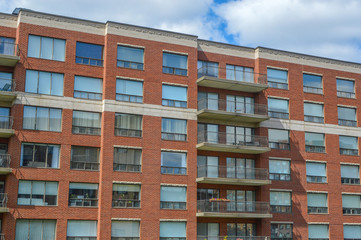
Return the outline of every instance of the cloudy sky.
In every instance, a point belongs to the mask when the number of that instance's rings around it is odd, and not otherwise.
[[[33,10],[80,18],[104,22],[108,20],[163,29],[196,35],[200,38],[251,47],[261,46],[332,58],[361,63],[361,0],[100,0],[0,0],[0,12],[11,13],[15,7],[29,8]]]

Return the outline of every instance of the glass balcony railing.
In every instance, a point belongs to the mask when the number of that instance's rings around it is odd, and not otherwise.
[[[18,44],[17,44],[10,42],[0,42],[0,55],[15,56],[19,56],[19,53]]]
[[[202,131],[199,131],[201,132],[198,132],[198,143],[208,143],[217,144],[236,145],[240,146],[261,147],[268,147],[268,140],[266,136],[247,135],[230,133],[224,132]]]
[[[264,180],[268,180],[269,178],[267,169],[253,168],[249,168],[230,166],[207,165],[202,165],[197,167],[198,177],[197,175],[198,178],[202,177],[213,178],[220,178],[241,179]]]
[[[226,213],[242,213],[265,214],[269,214],[270,212],[270,207],[269,203],[265,202],[247,202],[225,201],[212,201],[212,199],[210,200],[198,200],[197,203],[197,211],[199,212]]]
[[[0,91],[5,92],[11,92],[15,90],[15,80],[11,79],[4,78],[0,78]]]

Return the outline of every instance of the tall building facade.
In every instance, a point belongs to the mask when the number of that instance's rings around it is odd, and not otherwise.
[[[360,64],[264,48],[249,48],[202,40],[196,36],[112,22],[101,23],[21,9],[17,9],[13,14],[0,13],[0,185],[1,239],[35,240],[87,240],[104,239],[121,240],[150,239],[175,240],[218,240],[361,239],[361,200],[359,142],[361,130],[358,120],[360,114],[361,68]]]

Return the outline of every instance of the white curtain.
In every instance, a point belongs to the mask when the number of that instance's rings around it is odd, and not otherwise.
[[[338,108],[338,119],[348,120],[355,121],[356,121],[356,110],[355,108],[339,107]]]
[[[103,83],[102,79],[96,78],[87,77],[79,76],[75,76],[74,83],[74,90],[76,91],[91,92],[96,93],[100,93],[101,95],[103,88]]]
[[[359,166],[355,165],[341,165],[341,177],[346,178],[359,178]]]
[[[361,225],[344,225],[344,229],[343,227],[344,233],[344,239],[361,239]]]
[[[279,205],[290,206],[291,204],[291,193],[289,192],[272,192],[271,190],[270,195],[270,205]]]
[[[186,167],[186,153],[168,152],[162,152],[161,155],[161,166],[176,167]]]
[[[70,237],[78,237],[76,236],[83,237],[97,237],[97,221],[74,220],[68,220],[67,231],[67,236]]]
[[[115,148],[114,151],[114,163],[125,164],[129,164],[140,165],[141,163],[142,150],[138,149],[119,148]]]
[[[140,185],[132,184],[113,184],[113,191],[117,191],[120,192],[124,191],[125,192],[140,192],[141,187]]]
[[[73,126],[92,127],[96,128],[100,128],[101,126],[101,117],[100,113],[87,112],[77,111],[73,111]]]
[[[50,94],[51,84],[51,73],[49,72],[39,72],[38,91],[39,94]]]
[[[309,193],[307,194],[307,198],[308,206],[311,207],[326,207],[328,206],[327,199],[327,194],[325,193]]]
[[[323,104],[305,103],[304,104],[304,115],[320,117],[322,117],[324,116],[323,109]]]
[[[36,113],[36,107],[28,106],[24,106],[23,121],[23,128],[26,129],[35,129]]]
[[[37,107],[36,125],[36,129],[39,130],[49,130],[49,108]]]
[[[174,119],[163,118],[162,121],[162,132],[173,133],[186,134],[187,132],[187,122],[186,120]]]
[[[272,173],[286,174],[290,174],[290,161],[284,160],[269,160],[269,172]]]
[[[329,238],[329,229],[328,225],[314,224],[315,225],[310,224],[309,226],[308,224],[308,232],[309,232],[308,236],[309,238],[322,239],[324,238],[327,239]]]
[[[343,194],[342,197],[342,207],[347,208],[361,208],[361,202],[360,195],[349,195]]]
[[[185,238],[186,236],[186,222],[160,222],[160,237],[181,237]]]
[[[306,162],[306,175],[311,176],[319,176],[326,177],[326,164],[324,163],[320,163]]]
[[[98,188],[98,184],[92,183],[70,183],[69,185],[69,189],[73,189],[90,190],[97,190]]]
[[[118,128],[126,129],[141,130],[142,128],[142,116],[140,115],[122,114],[116,114],[115,117],[115,127]]]
[[[186,194],[187,188],[185,187],[179,187],[165,186],[161,186],[160,201],[173,202],[186,202]]]
[[[138,221],[112,221],[111,232],[111,236],[114,237],[139,237],[140,233],[139,234],[140,222]]]

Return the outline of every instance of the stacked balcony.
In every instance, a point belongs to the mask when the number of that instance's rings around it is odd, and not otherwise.
[[[7,193],[0,193],[0,213],[5,213],[9,212],[9,207],[8,209],[7,204],[8,198]]]
[[[18,63],[20,59],[18,45],[11,41],[7,41],[10,39],[6,38],[4,41],[0,41],[0,65],[3,66],[13,67]]]

